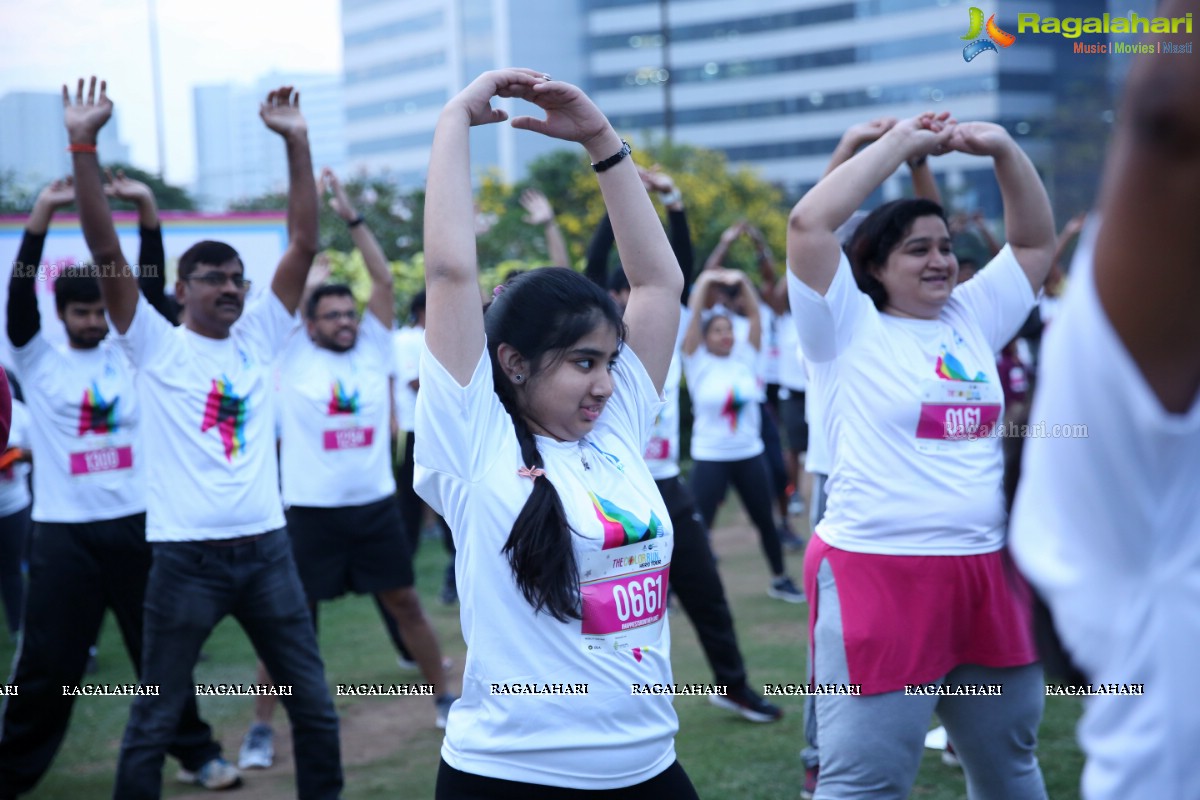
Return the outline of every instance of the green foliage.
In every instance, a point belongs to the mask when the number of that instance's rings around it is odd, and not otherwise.
[[[544,263],[547,256],[542,232],[523,222],[524,212],[519,203],[520,192],[529,187],[537,188],[551,200],[574,266],[581,267],[588,240],[604,213],[603,198],[584,155],[574,150],[559,150],[537,159],[529,167],[529,178],[511,186],[503,184],[495,174],[484,178],[478,196],[479,213],[488,227],[478,240],[481,266],[508,258]],[[656,164],[675,181],[682,193],[695,248],[698,270],[719,240],[722,232],[738,220],[747,219],[762,230],[775,253],[782,254],[785,245],[787,209],[782,192],[749,168],[730,169],[722,154],[697,147],[659,143],[634,148],[634,159],[645,168]],[[734,244],[724,265],[756,272],[757,261],[751,244],[743,239]]]
[[[582,269],[587,243],[604,213],[603,198],[585,155],[577,149],[561,149],[531,162],[526,180],[506,185],[495,172],[484,176],[476,194],[475,226],[483,299],[513,270],[526,270],[550,264],[543,231],[527,223],[519,199],[525,188],[537,188],[549,198],[564,236],[573,268]],[[749,169],[730,170],[722,154],[694,147],[659,144],[635,148],[634,158],[645,167],[657,164],[674,178],[683,195],[696,252],[698,271],[726,228],[740,219],[747,219],[764,231],[775,253],[783,254],[787,209],[781,192]],[[403,191],[385,177],[358,175],[343,182],[349,198],[364,217],[392,265],[399,319],[404,319],[413,295],[423,287],[423,220],[425,200],[424,189]],[[332,279],[348,283],[362,302],[369,294],[369,278],[360,255],[355,252],[346,224],[323,203],[320,218],[321,240],[331,259]],[[276,193],[236,202],[231,209],[243,211],[286,209],[287,195]],[[749,242],[739,240],[730,251],[725,266],[748,269],[757,275],[755,255]]]
[[[17,180],[15,171],[11,170],[0,171],[0,214],[11,214],[26,213],[32,209],[36,194]]]
[[[104,165],[115,174],[118,169],[123,171],[127,177],[145,183],[153,192],[159,209],[165,211],[193,211],[196,207],[194,201],[185,188],[166,183],[163,179],[154,174],[130,165],[117,163],[119,164]],[[132,203],[114,200],[110,203],[115,210],[136,210]]]
[[[104,166],[115,172],[122,169],[126,176],[146,184],[153,192],[159,209],[174,211],[195,211],[195,203],[185,188],[167,183],[156,175],[127,164],[117,163]],[[18,181],[13,171],[0,172],[0,213],[28,213],[32,208],[38,193],[43,186],[29,187]],[[110,204],[114,210],[136,210],[132,203],[113,199]],[[74,205],[67,207],[74,212]]]

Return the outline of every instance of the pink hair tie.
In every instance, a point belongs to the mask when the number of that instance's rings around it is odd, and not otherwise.
[[[532,468],[524,466],[517,470],[519,476],[534,480],[545,475],[545,471],[540,468]]]
[[[498,298],[507,286],[504,284],[499,284],[494,288],[493,293],[493,298]]]

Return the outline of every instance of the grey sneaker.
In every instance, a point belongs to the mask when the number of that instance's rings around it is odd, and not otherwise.
[[[451,707],[458,698],[456,695],[449,694],[445,694],[435,698],[436,714],[436,727],[440,729],[445,729],[448,721],[448,715]]]
[[[256,723],[250,727],[244,738],[239,752],[238,765],[239,769],[264,769],[272,766],[274,753],[273,746],[273,731],[270,725],[263,723]]]
[[[803,603],[807,600],[803,591],[796,587],[791,578],[786,576],[773,580],[767,592],[770,597],[792,603]]]
[[[240,786],[242,781],[238,769],[222,758],[217,757],[204,764],[200,769],[194,772],[184,769],[180,769],[176,777],[179,782],[196,785],[211,790],[221,790],[230,789]]]

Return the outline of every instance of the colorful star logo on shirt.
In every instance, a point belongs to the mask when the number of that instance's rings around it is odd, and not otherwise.
[[[651,509],[649,521],[643,523],[630,512],[609,501],[589,492],[596,515],[604,529],[604,542],[601,549],[609,549],[661,537],[664,531],[663,525]]]
[[[341,381],[337,380],[331,385],[331,395],[327,413],[331,416],[349,414],[358,414],[360,396],[357,388],[352,394],[348,392]]]
[[[105,400],[97,384],[93,382],[91,386],[84,390],[83,396],[80,406],[80,416],[78,428],[78,434],[93,433],[104,434],[116,432],[119,426],[117,419],[117,409],[119,398],[113,398],[111,402]]]
[[[738,392],[737,388],[731,388],[729,391],[723,407],[719,415],[729,420],[730,432],[736,432],[738,425],[738,420],[741,410],[747,404],[747,399]]]
[[[944,380],[986,382],[986,376],[982,371],[977,372],[974,378],[967,377],[966,369],[956,356],[951,353],[943,346],[942,353],[937,359],[935,370],[938,377]]]
[[[244,454],[245,447],[246,398],[236,396],[233,391],[232,382],[226,377],[212,380],[212,387],[208,395],[201,430],[202,434],[215,426],[218,430],[224,447],[226,459],[231,462],[234,456]]]

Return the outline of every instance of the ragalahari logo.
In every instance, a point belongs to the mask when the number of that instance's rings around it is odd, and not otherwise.
[[[1000,29],[996,23],[994,14],[988,18],[985,27],[983,10],[972,6],[969,10],[970,20],[970,26],[967,34],[961,37],[962,40],[973,40],[963,48],[964,61],[969,62],[982,53],[988,50],[998,52],[996,45],[1006,48],[1012,45],[1017,37]],[[985,29],[989,38],[978,38]]]

